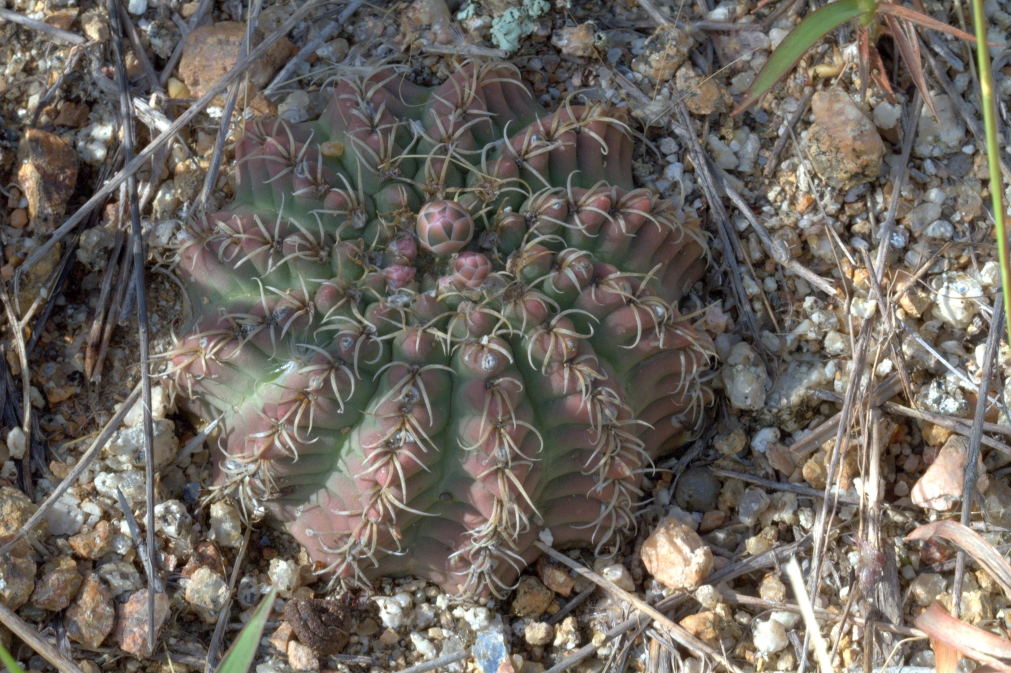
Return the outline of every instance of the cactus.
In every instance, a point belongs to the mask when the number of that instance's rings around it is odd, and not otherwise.
[[[556,544],[591,544],[602,554],[613,551],[622,532],[633,529],[642,475],[656,456],[690,437],[711,394],[703,382],[713,345],[680,315],[675,304],[705,270],[707,249],[693,214],[632,183],[632,134],[620,109],[566,99],[553,114],[541,107],[511,65],[467,62],[436,90],[418,87],[394,66],[363,69],[337,79],[331,102],[317,121],[297,125],[275,118],[250,121],[236,147],[236,196],[229,209],[188,224],[181,235],[177,270],[191,296],[193,323],[167,356],[166,379],[204,418],[222,417],[215,479],[219,488],[236,496],[251,517],[269,514],[305,546],[322,574],[359,583],[387,574],[416,574],[456,594],[503,593],[538,552],[531,542],[546,528]]]

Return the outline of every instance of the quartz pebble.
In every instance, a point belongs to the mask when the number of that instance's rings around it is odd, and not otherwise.
[[[275,558],[270,561],[268,574],[274,586],[277,587],[279,595],[284,598],[290,598],[295,590],[301,585],[301,581],[298,564],[294,560]]]
[[[949,511],[961,502],[964,472],[968,459],[968,438],[953,434],[940,450],[934,461],[914,486],[910,494],[912,502],[921,507],[938,511]],[[977,465],[977,489],[982,493],[989,487],[989,480],[986,474],[984,465],[980,456]]]
[[[561,623],[556,626],[554,639],[551,644],[562,651],[572,650],[579,646],[580,642],[578,626],[575,617],[570,615],[564,619]]]
[[[856,104],[848,93],[839,88],[816,93],[812,99],[811,105],[814,121],[807,134],[806,147],[816,172],[831,186],[840,189],[846,189],[874,180],[879,174],[884,154],[884,145],[874,125]]]
[[[543,584],[538,578],[531,576],[525,576],[520,581],[516,589],[515,597],[512,603],[512,613],[520,617],[537,618],[545,612],[554,599],[554,593]]]
[[[759,516],[768,509],[770,502],[768,495],[760,488],[756,486],[750,486],[746,490],[738,505],[738,517],[742,522],[750,526],[757,523]]]
[[[135,591],[144,585],[144,581],[137,569],[130,562],[118,560],[99,565],[95,573],[105,581],[113,598],[117,597],[124,593]]]
[[[115,612],[112,602],[112,598],[104,582],[96,574],[91,574],[85,580],[74,602],[65,613],[68,638],[91,648],[98,648],[113,629],[115,622]]]
[[[117,641],[122,649],[126,652],[140,658],[150,657],[153,652],[148,643],[148,608],[147,589],[136,592],[130,596],[127,602],[118,606],[118,616],[115,635]],[[167,595],[163,593],[156,593],[154,604],[154,625],[155,631],[153,641],[157,643],[157,637],[168,615],[169,607],[169,601]]]
[[[920,157],[938,157],[959,151],[964,143],[966,128],[962,117],[957,113],[950,97],[946,94],[932,95],[934,108],[937,115],[937,120],[924,102],[913,150],[913,155]]]
[[[671,78],[687,57],[689,49],[693,46],[693,40],[689,32],[672,24],[665,24],[657,28],[652,36],[647,39],[643,46],[643,53],[633,59],[632,70],[645,76],[655,82],[665,82]]]
[[[479,633],[472,649],[472,653],[479,670],[483,673],[502,673],[515,670],[512,664],[508,646],[505,640],[503,632],[499,629],[488,629]]]
[[[963,329],[967,327],[978,310],[978,300],[984,293],[978,280],[962,272],[949,272],[933,279],[931,283],[936,292],[936,308],[934,312],[937,317],[956,328]]]
[[[143,467],[146,445],[144,430],[142,424],[118,430],[105,448],[106,463],[111,469],[122,470]],[[155,468],[160,470],[174,461],[178,453],[178,441],[175,435],[175,426],[173,421],[163,418],[153,422],[154,441],[152,446]]]
[[[717,629],[717,624],[718,618],[711,610],[704,610],[700,612],[686,617],[678,623],[693,636],[701,640],[712,647],[717,647],[719,643],[719,637]]]
[[[92,530],[72,536],[68,541],[74,552],[83,558],[96,560],[101,558],[111,550],[112,531],[109,523],[104,520],[97,522]]]
[[[287,648],[288,662],[292,669],[299,671],[316,671],[320,670],[320,665],[319,656],[308,646],[296,640],[293,640],[288,643]]]
[[[211,624],[216,622],[219,615],[227,600],[229,594],[228,587],[222,575],[206,566],[201,566],[191,577],[186,587],[185,596],[186,600],[207,624]]]
[[[758,589],[760,598],[768,601],[781,602],[785,600],[786,596],[786,587],[777,574],[769,573],[763,577]]]
[[[922,573],[917,576],[909,586],[909,595],[920,607],[928,607],[940,596],[945,592],[947,583],[944,577],[938,574],[932,573]]]
[[[309,118],[308,107],[310,103],[309,95],[305,91],[298,90],[288,95],[283,102],[278,105],[278,115],[280,118],[293,123],[300,123]]]
[[[524,638],[527,643],[534,646],[543,646],[551,643],[554,638],[554,627],[544,622],[530,622],[524,628]]]
[[[422,659],[427,660],[435,658],[438,652],[432,641],[418,633],[412,632],[410,636],[411,640]]]
[[[151,411],[153,420],[158,421],[165,418],[167,414],[171,413],[175,410],[169,392],[161,385],[152,386],[151,393]],[[143,405],[143,400],[138,400],[130,409],[125,416],[123,424],[129,427],[142,427],[144,418]],[[118,411],[119,405],[116,406]]]
[[[413,605],[413,601],[409,593],[402,592],[390,597],[379,596],[372,598],[380,610],[380,616],[383,622],[387,627],[395,630],[408,623],[410,619],[411,609]]]
[[[934,222],[939,219],[942,213],[942,209],[940,205],[932,202],[925,202],[916,206],[906,215],[905,222],[914,235],[918,236],[924,233],[927,228]]]
[[[212,504],[210,510],[210,538],[223,547],[237,547],[241,544],[242,536],[242,525],[237,510],[231,505],[221,500]]]
[[[167,536],[174,539],[189,538],[192,532],[193,520],[183,503],[177,500],[168,500],[155,505],[155,520],[157,529]]]
[[[110,499],[114,502],[118,502],[119,493],[122,492],[124,498],[131,507],[145,499],[145,477],[143,472],[133,469],[128,469],[121,472],[101,472],[95,476],[94,483],[96,490],[102,495]]]
[[[752,411],[757,411],[763,408],[770,379],[758,355],[750,345],[744,341],[733,346],[722,370],[721,374],[731,406],[737,409]]]
[[[765,656],[776,653],[784,649],[788,646],[789,642],[786,631],[782,624],[773,619],[755,621],[753,636],[753,642],[757,651],[761,654]]]
[[[611,564],[601,569],[599,573],[603,578],[613,583],[619,588],[629,592],[635,592],[635,583],[628,569],[623,564]]]
[[[537,568],[539,578],[547,587],[557,594],[566,597],[570,595],[575,584],[575,580],[571,575],[568,569],[559,563],[543,555],[538,561]]]
[[[30,229],[43,234],[49,233],[62,222],[66,207],[75,187],[78,169],[78,157],[72,146],[60,136],[29,127],[25,130],[18,148],[18,159],[17,182],[27,199],[28,210],[31,217]]]
[[[85,521],[85,513],[80,507],[80,500],[70,490],[63,494],[45,514],[48,529],[51,534],[60,536],[77,534]]]
[[[83,578],[79,572],[75,561],[69,556],[59,556],[47,562],[41,569],[41,577],[36,583],[31,599],[35,606],[42,609],[57,612],[68,607],[82,585]]]
[[[713,557],[711,549],[703,543],[697,533],[671,517],[661,519],[653,533],[643,544],[640,553],[644,565],[657,581],[670,589],[677,590],[692,590],[701,584],[713,569]]]

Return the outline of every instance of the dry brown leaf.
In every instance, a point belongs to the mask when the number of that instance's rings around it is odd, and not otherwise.
[[[943,673],[942,663],[949,667],[952,658],[947,649],[952,649],[973,660],[990,666],[995,670],[1004,673],[1011,673],[1011,666],[1006,662],[1011,661],[1011,641],[969,624],[948,614],[938,603],[934,602],[926,611],[914,620],[915,626],[927,634],[934,649],[938,672]],[[947,670],[954,671],[954,666]]]
[[[938,640],[931,638],[930,643],[935,656],[935,667],[937,673],[956,673],[958,663],[960,656],[957,650]]]
[[[919,527],[907,536],[905,540],[926,540],[932,537],[940,538],[949,541],[962,549],[989,572],[1002,586],[1007,593],[1011,596],[1011,567],[999,552],[976,532],[954,521],[947,520],[930,523]]]

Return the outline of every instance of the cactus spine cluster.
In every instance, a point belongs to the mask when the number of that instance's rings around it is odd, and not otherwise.
[[[329,106],[317,121],[297,124],[274,118],[250,121],[236,147],[237,187],[233,205],[186,227],[181,239],[177,271],[190,291],[193,323],[169,355],[166,378],[206,418],[223,416],[216,479],[254,514],[269,513],[304,545],[322,572],[353,581],[407,573],[423,576],[458,594],[505,591],[537,553],[531,542],[546,528],[557,544],[590,544],[606,554],[622,532],[633,529],[643,470],[660,451],[679,445],[690,435],[710,394],[700,378],[708,367],[712,344],[679,315],[676,303],[705,270],[706,245],[694,219],[648,189],[635,189],[631,175],[633,142],[621,110],[567,99],[552,114],[542,108],[510,64],[466,62],[437,89],[420,88],[393,66],[371,68],[338,77]]]

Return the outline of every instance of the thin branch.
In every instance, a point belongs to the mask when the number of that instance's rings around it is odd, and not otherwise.
[[[268,97],[276,94],[278,89],[291,78],[299,64],[320,47],[334,34],[339,30],[348,19],[364,4],[363,0],[352,0],[341,13],[335,21],[329,23],[313,38],[293,57],[288,62],[277,74],[263,92]]]
[[[124,2],[120,2],[120,11],[119,15],[125,33],[131,44],[131,50],[134,54],[143,71],[149,83],[149,92],[157,91],[164,93],[164,88],[160,83],[156,72],[141,43],[140,37],[133,22],[128,15]]]
[[[457,662],[462,661],[469,656],[469,652],[464,650],[450,654],[444,655],[428,661],[420,663],[400,671],[400,673],[426,673]]]
[[[235,560],[230,577],[228,594],[219,614],[208,650],[205,665],[205,673],[213,673],[218,651],[229,619],[231,606],[236,585],[252,532],[252,527],[247,525],[243,539]]]
[[[993,315],[986,344],[977,400],[965,465],[962,494],[961,520],[962,526],[968,526],[978,478],[978,462],[987,406],[988,393],[1000,344],[1004,318],[1004,303],[1002,294],[999,290],[994,297]],[[952,595],[952,615],[958,617],[959,613],[966,558],[965,550],[960,547],[957,554]]]
[[[786,570],[793,589],[797,597],[800,611],[805,623],[807,636],[813,641],[815,651],[822,673],[832,673],[833,669],[826,648],[826,644],[821,635],[819,626],[816,620],[812,603],[807,593],[800,567],[796,557],[792,557],[786,566]]]
[[[973,425],[963,419],[946,416],[920,409],[914,409],[892,402],[887,402],[882,406],[885,410],[908,417],[929,422],[961,435],[968,437],[973,433]],[[1011,446],[984,435],[981,439],[982,444],[990,447],[1006,455],[1011,456]],[[983,430],[987,432],[995,432],[994,426],[1001,428],[1000,432],[1006,432],[1007,427],[990,423],[983,423]]]
[[[189,213],[199,213],[204,209],[215,185],[224,154],[224,147],[228,137],[232,122],[233,113],[241,86],[241,82],[237,79],[230,87],[224,108],[220,125],[211,156],[211,161],[205,176],[203,186],[199,195]],[[249,6],[246,31],[240,46],[239,59],[245,57],[249,49],[262,5],[262,0],[253,0]]]
[[[214,3],[210,0],[201,0],[195,13],[191,16],[187,25],[188,30],[182,36],[173,51],[159,77],[159,83],[164,87],[167,83],[180,59],[185,45],[187,35],[193,30],[197,28],[207,12]]]
[[[550,625],[557,624],[581,604],[591,595],[597,590],[596,586],[592,585],[584,589],[570,600],[557,612],[549,617],[546,623]]]
[[[30,374],[27,361],[27,351],[22,329],[19,329],[19,322],[16,315],[15,310],[8,293],[6,283],[0,280],[0,294],[14,341],[20,364],[23,390],[23,420],[22,424],[26,439],[29,440],[31,436]]]
[[[144,250],[135,173],[131,172],[126,179],[131,221],[131,235],[133,251],[133,281],[136,289],[143,418],[145,474],[146,528],[146,546],[149,553],[142,559],[148,583],[147,600],[147,641],[149,650],[153,652],[155,645],[155,593],[162,593],[162,585],[157,576],[154,564],[155,545],[154,440],[151,393],[149,347],[149,329],[144,278]],[[130,91],[126,71],[123,37],[123,21],[120,16],[123,9],[118,0],[108,0],[108,11],[113,30],[113,47],[120,90],[121,145],[128,166],[133,159],[134,153],[135,133]]]
[[[61,673],[83,673],[79,667],[70,659],[61,653],[40,636],[36,630],[2,602],[0,602],[0,622]]]
[[[806,112],[811,102],[816,91],[814,87],[809,87],[805,93],[798,106],[791,117],[786,123],[786,127],[777,140],[768,159],[763,173],[763,177],[770,178],[774,176],[780,157],[788,141],[794,136],[789,131],[797,126]]]
[[[639,611],[647,615],[668,632],[671,637],[694,654],[701,657],[709,657],[718,661],[729,670],[735,673],[741,673],[740,669],[721,653],[718,652],[665,615],[653,606],[648,604],[637,596],[622,589],[609,580],[590,570],[536,539],[533,544],[544,553],[574,570],[581,575],[635,607]]]
[[[0,549],[0,556],[4,556],[10,553],[14,546],[28,535],[47,515],[60,499],[76,482],[81,475],[91,464],[118,428],[140,395],[139,385],[131,393],[123,403],[119,411],[112,417],[89,447],[74,466],[66,478],[59,483],[13,538],[6,542]]]
[[[800,495],[817,499],[825,498],[825,491],[787,482],[779,482],[729,470],[711,469],[712,473],[717,476],[727,477],[762,486],[770,489],[794,493]],[[840,491],[834,491],[833,495],[836,500],[841,503],[859,505],[859,500]]]
[[[7,21],[18,24],[49,35],[54,38],[68,43],[74,45],[83,45],[88,42],[84,37],[34,19],[25,16],[16,12],[4,8],[0,8],[0,21]]]
[[[907,123],[903,130],[904,138],[901,159],[896,169],[892,183],[893,187],[892,196],[886,218],[881,228],[879,245],[876,255],[874,270],[880,284],[882,278],[888,250],[891,245],[891,240],[895,225],[897,208],[902,185],[905,180],[909,159],[922,110],[922,100],[920,92],[916,89],[913,96],[912,104],[907,119]]]

